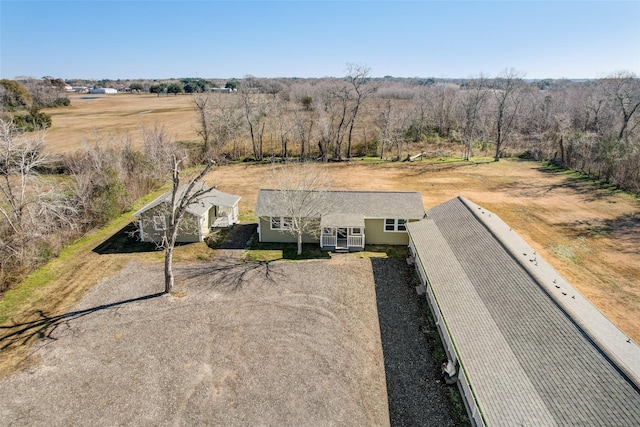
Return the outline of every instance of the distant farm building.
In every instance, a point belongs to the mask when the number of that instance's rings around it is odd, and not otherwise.
[[[117,92],[117,90],[113,88],[94,88],[90,89],[90,91],[91,94],[116,94]]]
[[[211,87],[210,92],[217,93],[231,93],[235,91],[234,89],[230,88],[212,88]]]

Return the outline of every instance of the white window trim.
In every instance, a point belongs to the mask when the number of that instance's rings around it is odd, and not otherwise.
[[[383,231],[386,232],[406,232],[406,225],[409,221],[407,219],[399,218],[385,218],[384,220],[383,227]],[[387,225],[391,226],[391,224],[387,224],[387,221],[391,221],[392,220],[393,222],[393,230],[387,230]],[[401,225],[405,229],[400,229]],[[400,221],[404,221],[401,224]]]
[[[270,230],[279,231],[283,231],[287,230],[291,228],[293,223],[293,218],[289,216],[274,216],[269,218],[270,228]],[[279,227],[275,227],[273,226],[273,222],[274,218],[278,220],[280,225]]]
[[[166,217],[163,215],[154,215],[153,218],[153,222],[154,230],[157,231],[162,231],[166,230]]]
[[[328,227],[323,227],[322,230],[322,235],[327,236],[335,236],[336,234],[336,228]],[[326,231],[329,230],[329,232]]]

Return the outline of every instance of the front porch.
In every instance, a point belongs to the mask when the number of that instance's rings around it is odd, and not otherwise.
[[[211,230],[218,228],[229,228],[238,222],[238,205],[232,206],[213,206],[210,211],[210,215],[209,224]]]
[[[360,251],[364,249],[365,245],[364,222],[364,216],[356,214],[331,214],[321,217],[321,228],[320,245],[322,250],[330,250],[340,252]]]

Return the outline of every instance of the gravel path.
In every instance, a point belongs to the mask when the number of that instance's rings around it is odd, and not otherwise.
[[[456,426],[446,394],[445,386],[437,383],[439,366],[433,359],[430,344],[425,335],[427,325],[419,307],[412,280],[410,267],[404,261],[390,258],[372,258],[372,262],[384,358],[391,426]]]

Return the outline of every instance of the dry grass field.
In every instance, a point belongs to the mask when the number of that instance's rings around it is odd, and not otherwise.
[[[92,141],[97,136],[103,138],[128,136],[136,147],[142,143],[139,125],[163,124],[172,136],[180,140],[190,141],[198,138],[195,130],[196,118],[191,95],[165,96],[159,97],[153,94],[120,94],[112,95],[70,94],[71,106],[67,107],[42,110],[52,117],[52,127],[48,130],[46,140],[48,149],[57,153],[69,153],[83,146],[83,141]]]
[[[577,288],[634,340],[640,343],[640,200],[635,197],[601,188],[574,175],[547,170],[540,163],[507,160],[496,163],[437,162],[379,163],[360,161],[324,164],[334,179],[334,188],[358,190],[402,190],[421,191],[426,209],[458,195],[462,195],[496,213],[526,240]],[[0,323],[23,322],[37,318],[39,309],[50,316],[64,313],[72,308],[86,291],[101,279],[115,274],[131,259],[161,264],[161,253],[99,255],[92,250],[134,218],[125,215],[109,227],[80,241],[71,252],[65,252],[12,293],[26,295],[19,306],[13,305],[8,296],[0,300]],[[193,127],[195,119],[189,96],[163,97],[144,95],[126,95],[106,96],[79,95],[72,98],[72,107],[52,111],[53,125],[46,138],[49,151],[63,153],[79,147],[83,138],[91,138],[92,132],[135,132],[139,123],[161,123],[180,140],[196,139]],[[269,186],[270,165],[247,164],[224,165],[211,172],[208,181],[217,183],[220,190],[240,195],[241,219],[252,221],[258,188]],[[213,257],[215,253],[202,244],[177,248],[176,261]],[[15,350],[15,358],[1,357],[0,374],[10,372],[28,351],[27,347]]]

